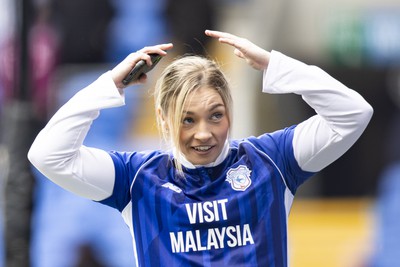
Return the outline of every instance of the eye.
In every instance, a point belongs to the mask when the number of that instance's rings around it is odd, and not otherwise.
[[[182,122],[182,124],[187,125],[194,123],[194,122],[193,118],[189,117],[185,117]]]
[[[220,112],[215,112],[217,113],[213,113],[211,117],[211,120],[216,121],[218,121],[223,118],[224,114]]]

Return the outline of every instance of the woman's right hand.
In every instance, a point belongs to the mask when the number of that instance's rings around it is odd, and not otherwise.
[[[166,51],[171,49],[173,46],[173,43],[163,44],[153,46],[145,47],[138,51],[130,54],[127,57],[111,70],[112,78],[118,89],[122,89],[126,87],[122,82],[122,81],[128,74],[136,64],[138,62],[141,60],[145,60],[148,65],[152,64],[150,56],[147,54],[151,53],[155,53],[163,56],[168,55]],[[146,74],[143,74],[137,81],[132,81],[129,85],[140,83],[145,83],[147,78]]]

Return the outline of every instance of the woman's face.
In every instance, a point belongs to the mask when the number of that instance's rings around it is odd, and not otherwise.
[[[184,111],[180,136],[180,144],[181,150],[188,161],[195,165],[205,165],[215,161],[221,152],[228,135],[229,129],[229,120],[225,105],[219,93],[214,89],[203,87],[189,94],[188,99],[184,107]]]

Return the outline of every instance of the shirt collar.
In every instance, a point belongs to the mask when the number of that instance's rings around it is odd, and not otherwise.
[[[186,158],[181,152],[177,152],[175,148],[173,150],[173,154],[176,159],[177,157],[178,162],[182,164],[182,166],[183,166],[189,169],[193,169],[201,167],[213,167],[218,165],[224,161],[228,155],[230,147],[227,139],[224,144],[224,146],[220,154],[216,159],[215,161],[205,165],[194,165],[186,159]]]

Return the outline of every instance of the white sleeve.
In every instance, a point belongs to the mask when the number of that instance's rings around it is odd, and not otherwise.
[[[307,65],[299,61],[286,56],[276,51],[272,51],[269,66],[264,72],[263,87],[263,92],[278,94],[291,93],[301,95],[304,101],[316,111],[316,115],[301,123],[295,128],[293,142],[294,155],[299,165],[303,170],[313,172],[319,171],[340,157],[355,143],[367,126],[373,114],[373,108],[356,92],[348,88],[318,67]]]
[[[107,152],[98,149],[86,147],[82,145],[88,131],[93,120],[97,118],[101,109],[115,107],[124,105],[124,95],[116,88],[109,71],[101,76],[89,86],[80,91],[58,110],[45,127],[38,135],[32,145],[28,153],[28,158],[33,165],[48,178],[65,189],[83,197],[95,200],[101,200],[109,197],[112,193],[115,178],[114,167],[111,157]]]

